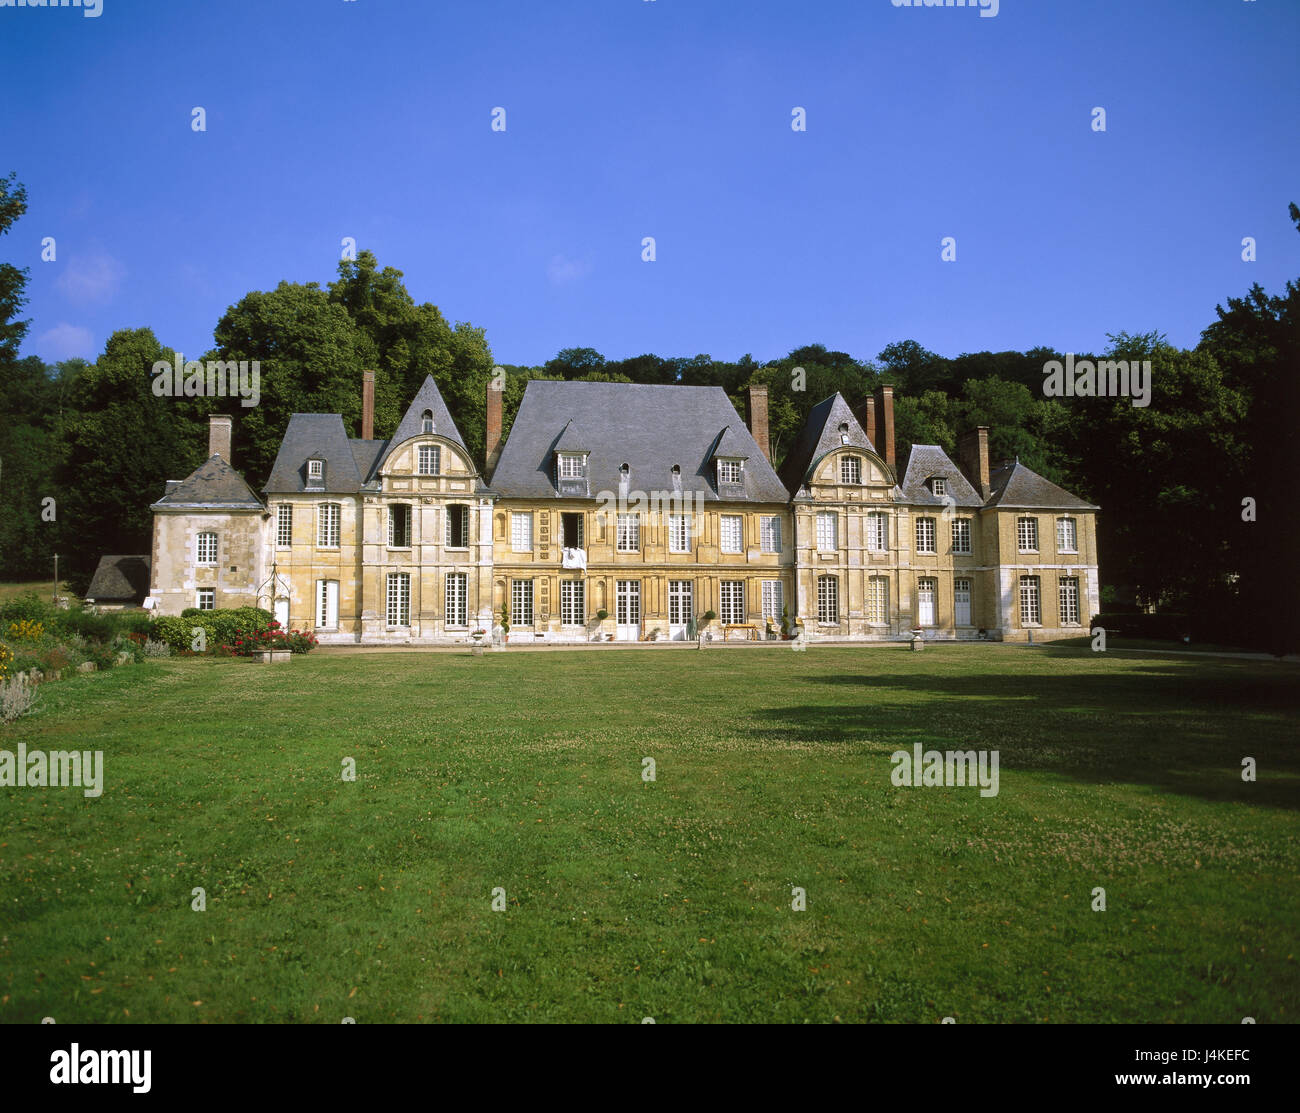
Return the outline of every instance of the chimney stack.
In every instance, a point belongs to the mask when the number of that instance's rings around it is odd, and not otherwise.
[[[486,472],[489,476],[494,470],[499,458],[502,429],[502,389],[496,386],[496,375],[487,383],[486,398],[486,431],[485,458]]]
[[[866,435],[878,452],[882,451],[876,439],[875,416],[875,398],[869,395],[866,399],[864,408],[862,425]]]
[[[227,415],[210,414],[209,441],[209,457],[216,455],[220,456],[227,464],[231,464],[232,418]]]
[[[771,463],[771,452],[769,435],[768,388],[764,385],[751,385],[748,391],[748,422],[751,433],[766,459]]]
[[[875,393],[875,423],[877,427],[877,434],[873,439],[874,446],[890,468],[896,470],[893,395],[893,386],[882,385],[878,387]]]
[[[967,431],[959,436],[957,444],[959,463],[964,473],[983,499],[987,500],[990,494],[989,427],[981,426]]]
[[[375,370],[363,370],[363,383],[361,429],[361,440],[373,440],[374,407],[375,403]]]

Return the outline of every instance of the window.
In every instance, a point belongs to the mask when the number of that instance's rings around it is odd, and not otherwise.
[[[1040,589],[1039,578],[1035,576],[1021,576],[1019,582],[1020,612],[1020,620],[1022,625],[1041,624]]]
[[[761,587],[762,595],[762,611],[764,619],[779,623],[784,606],[783,589],[783,583],[779,580],[764,580]]]
[[[1058,551],[1072,553],[1077,552],[1077,524],[1075,518],[1062,518],[1057,520],[1057,543]]]
[[[840,484],[861,484],[861,458],[854,456],[845,456],[840,459]]]
[[[936,611],[937,589],[937,580],[929,577],[918,578],[917,589],[917,626],[928,627],[936,625],[937,619]]]
[[[947,491],[946,484],[946,479],[943,477],[931,477],[930,484],[931,493],[936,496],[941,496],[945,495]]]
[[[1018,518],[1017,530],[1018,542],[1018,548],[1020,552],[1036,552],[1038,548],[1038,523],[1036,518],[1028,517]]]
[[[323,486],[324,462],[319,459],[313,459],[308,461],[308,487],[319,487]]]
[[[467,627],[467,573],[448,573],[445,580],[445,626],[450,627]]]
[[[673,553],[686,553],[690,551],[690,516],[683,514],[670,514],[668,520],[669,544],[669,551]]]
[[[391,504],[388,509],[388,547],[393,548],[408,548],[411,544],[411,525],[412,509],[409,504]]]
[[[292,545],[292,526],[293,508],[291,504],[280,504],[277,508],[277,547],[286,548]]]
[[[445,543],[448,548],[468,548],[469,542],[469,507],[463,504],[451,504],[447,506],[446,519]]]
[[[387,626],[410,626],[410,576],[406,573],[389,573],[387,577]]]
[[[728,484],[737,485],[741,483],[742,467],[741,462],[737,460],[718,460],[718,480],[720,484]]]
[[[622,636],[634,640],[641,623],[641,582],[636,580],[617,580],[616,585],[616,603],[615,608],[616,626],[624,628]]]
[[[723,624],[742,624],[744,620],[744,586],[743,581],[722,581],[720,587],[720,619]]]
[[[959,554],[971,554],[971,544],[970,523],[969,519],[956,519],[951,522],[953,552]]]
[[[640,548],[640,539],[639,516],[632,514],[618,514],[617,519],[617,552],[638,552]]]
[[[881,575],[868,578],[867,605],[867,618],[870,623],[879,625],[888,624],[889,596],[889,580]]]
[[[670,580],[669,585],[669,620],[670,626],[683,627],[687,625],[693,614],[693,582],[689,580]],[[680,629],[679,633],[684,636],[685,631]]]
[[[1075,625],[1079,623],[1079,582],[1077,577],[1063,577],[1059,582],[1058,588],[1059,594],[1060,621],[1061,625]]]
[[[870,512],[867,516],[867,545],[869,550],[876,551],[888,551],[888,522],[887,515],[882,512]]]
[[[511,603],[510,622],[516,626],[532,626],[534,621],[533,606],[533,580],[511,580]]]
[[[971,626],[971,580],[957,577],[954,581],[954,621],[957,626]]]
[[[584,457],[579,454],[570,454],[560,453],[558,460],[558,473],[560,478],[584,478]]]
[[[722,553],[740,553],[742,549],[742,517],[735,515],[721,515],[720,546]]]
[[[433,415],[431,410],[426,409],[423,413],[422,418],[422,432],[426,434],[432,434],[434,431],[434,422]]]
[[[932,554],[936,552],[936,519],[929,517],[921,517],[916,520],[916,549],[918,553]]]
[[[512,512],[511,517],[511,530],[512,552],[531,552],[533,548],[533,516],[531,512]]]
[[[202,588],[197,590],[196,595],[196,605],[199,610],[215,610],[215,588]]]
[[[582,626],[585,622],[585,586],[583,582],[578,580],[562,580],[560,584],[560,602],[561,624],[567,626]]]
[[[837,547],[837,515],[833,512],[818,512],[816,516],[816,528],[817,550],[822,551],[834,551]]]
[[[760,521],[760,535],[761,551],[769,553],[781,553],[781,521],[779,517],[773,516],[761,516]]]
[[[584,539],[585,531],[583,514],[579,512],[566,512],[561,514],[562,548],[579,549],[584,548]]]
[[[197,535],[197,563],[201,565],[215,565],[217,561],[217,534],[213,532],[202,532]]]
[[[432,445],[419,445],[418,450],[418,459],[417,470],[419,475],[437,475],[440,471],[440,446]]]
[[[339,504],[326,503],[318,505],[318,526],[317,547],[324,548],[338,548],[340,543],[340,522],[341,508]]]
[[[822,624],[838,624],[838,581],[836,577],[830,576],[819,576],[817,586],[818,622]]]
[[[317,580],[316,585],[316,624],[318,628],[327,629],[336,629],[338,625],[338,581]]]

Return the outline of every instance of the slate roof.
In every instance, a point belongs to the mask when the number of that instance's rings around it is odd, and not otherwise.
[[[1014,508],[1076,509],[1100,509],[1096,505],[1088,503],[1047,480],[1022,464],[1018,460],[1006,462],[992,472],[990,479],[991,493],[987,505]]]
[[[912,445],[899,489],[904,502],[915,505],[983,507],[984,500],[939,445]],[[926,481],[935,475],[946,479],[947,497],[934,495],[926,485]]]
[[[147,555],[106,555],[101,558],[92,577],[86,596],[86,600],[101,603],[131,603],[142,604],[149,591],[151,567],[151,558]]]
[[[276,494],[299,493],[307,491],[307,462],[309,458],[319,458],[325,462],[324,492],[342,494],[360,492],[364,478],[340,414],[292,414],[263,492]],[[360,441],[361,445],[385,443]]]
[[[790,494],[795,495],[806,482],[816,464],[828,453],[841,446],[840,424],[848,424],[848,444],[878,455],[870,440],[841,394],[837,392],[813,407],[794,445],[787,454],[780,473],[781,479]]]
[[[244,509],[263,510],[263,505],[238,473],[219,455],[214,454],[184,480],[173,485],[169,483],[167,492],[150,508],[174,509],[178,508],[230,510]]]
[[[387,448],[378,458],[377,467],[381,467],[390,452],[404,441],[423,434],[422,415],[425,410],[431,411],[434,425],[434,435],[445,438],[453,442],[468,455],[464,442],[432,376],[426,375],[425,380],[399,423],[393,435],[387,442]]]
[[[698,494],[708,501],[786,502],[789,496],[722,387],[530,380],[492,478],[492,490],[505,497],[560,497],[554,481],[554,454],[562,439],[584,441],[579,447],[588,451],[587,490],[594,497],[603,491],[618,492],[620,464],[628,462],[630,491],[673,491],[672,465],[680,465],[682,494]],[[745,457],[742,486],[718,495],[714,458],[722,445],[725,455]]]

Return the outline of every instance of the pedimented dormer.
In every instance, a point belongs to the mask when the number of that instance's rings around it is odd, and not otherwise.
[[[382,443],[366,483],[367,490],[376,489],[388,493],[468,494],[478,489],[479,473],[432,377],[427,376],[391,438]]]
[[[813,408],[796,444],[791,450],[782,469],[781,477],[793,497],[851,500],[861,498],[890,499],[895,483],[893,472],[880,456],[843,397],[837,393]]]

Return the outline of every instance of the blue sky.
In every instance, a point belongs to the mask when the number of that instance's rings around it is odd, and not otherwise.
[[[1219,303],[1257,281],[1272,292],[1300,273],[1300,243],[1285,208],[1300,197],[1300,4],[1292,0],[1002,0],[994,19],[969,9],[894,8],[890,0],[573,0],[434,3],[405,0],[103,0],[103,13],[0,7],[0,67],[9,104],[0,116],[0,174],[14,170],[29,192],[29,213],[0,242],[0,258],[30,267],[27,355],[94,357],[115,328],[152,326],[162,342],[195,357],[211,346],[215,322],[243,293],[287,281],[331,281],[345,235],[402,271],[413,297],[485,329],[498,362],[540,364],[565,346],[593,346],[612,359],[644,353],[772,359],[814,341],[870,359],[887,343],[909,337],[942,354],[1048,345],[1060,350],[1097,350],[1108,332],[1158,329],[1191,346]],[[1256,237],[1258,262],[1242,262],[1242,237]],[[40,261],[44,236],[56,237],[57,261]],[[941,261],[942,237],[957,239],[956,262]],[[191,130],[192,107],[206,109],[207,131]],[[656,238],[657,261],[641,261],[644,236]],[[1106,108],[1107,132],[1092,131],[1093,107]],[[794,107],[806,109],[807,131],[791,130]],[[506,108],[506,131],[491,130],[493,108]]]

